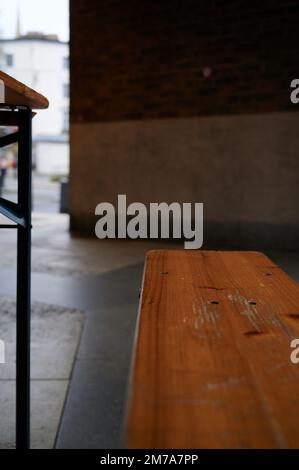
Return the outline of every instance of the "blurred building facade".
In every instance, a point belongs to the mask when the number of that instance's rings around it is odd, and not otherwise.
[[[33,160],[37,173],[52,175],[67,175],[69,168],[69,143],[68,132],[69,110],[69,52],[68,43],[60,41],[55,35],[45,35],[33,32],[25,35],[19,35],[12,39],[0,39],[0,69],[43,94],[49,99],[50,106],[46,113],[38,113],[33,120]]]

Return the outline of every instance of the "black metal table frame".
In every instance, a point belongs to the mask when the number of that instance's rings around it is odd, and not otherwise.
[[[18,195],[17,204],[1,197],[0,202],[0,212],[15,224],[1,224],[0,228],[7,229],[13,228],[17,229],[17,282],[16,305],[16,449],[30,449],[30,322],[31,266],[31,182],[32,160],[32,110],[24,105],[12,106],[5,104],[0,104],[0,126],[17,127],[18,131],[0,137],[0,148],[18,142]]]

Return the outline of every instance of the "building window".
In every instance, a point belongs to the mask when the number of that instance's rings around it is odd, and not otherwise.
[[[69,131],[69,111],[68,109],[64,109],[63,112],[63,125],[62,132],[65,133]]]
[[[13,66],[13,54],[5,54],[5,58],[6,66]]]
[[[68,69],[69,67],[69,57],[63,57],[63,68]]]
[[[69,96],[69,84],[63,84],[63,96],[66,98],[70,97]]]

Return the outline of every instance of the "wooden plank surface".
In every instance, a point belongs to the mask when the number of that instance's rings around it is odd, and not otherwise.
[[[46,109],[49,105],[47,98],[12,77],[1,71],[0,72],[0,80],[3,80],[5,87],[5,103],[13,105],[25,105],[33,109]]]
[[[293,338],[299,338],[299,286],[263,254],[254,252],[183,251],[154,251],[148,253],[142,292],[129,398],[125,437],[127,447],[134,448],[286,448],[299,447],[299,366],[290,362],[290,343]]]

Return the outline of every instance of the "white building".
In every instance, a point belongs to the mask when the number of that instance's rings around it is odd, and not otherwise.
[[[27,33],[29,34],[12,39],[0,39],[0,69],[44,95],[48,98],[50,105],[48,110],[37,113],[33,120],[33,160],[37,172],[41,174],[60,175],[68,175],[69,165],[69,144],[68,139],[69,103],[69,48],[68,43],[59,41],[56,36],[47,36],[37,33]]]

